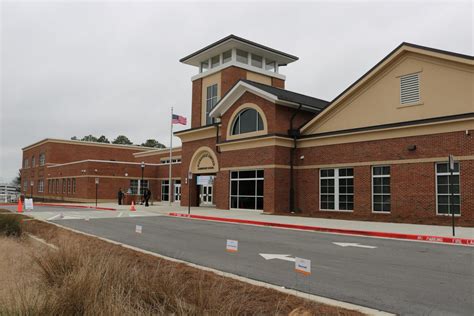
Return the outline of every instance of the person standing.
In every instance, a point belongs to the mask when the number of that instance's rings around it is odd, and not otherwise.
[[[149,200],[151,197],[151,191],[148,187],[145,191],[144,198],[145,196],[145,207],[148,207],[149,205]]]
[[[122,201],[123,201],[124,194],[121,188],[119,188],[118,195],[117,194],[118,201],[118,205],[122,205]]]

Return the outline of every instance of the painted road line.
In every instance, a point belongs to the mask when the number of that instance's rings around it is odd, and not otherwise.
[[[120,212],[117,217],[122,217],[123,212]]]
[[[261,254],[258,254],[266,260],[271,260],[275,259],[287,261],[295,262],[295,258],[291,258],[291,255],[287,254],[271,254],[259,253]]]
[[[333,242],[333,244],[343,247],[355,247],[362,248],[373,249],[377,248],[376,246],[362,245],[358,243],[347,243],[337,242]]]
[[[60,215],[62,214],[58,214],[49,218],[47,218],[48,221],[56,219],[62,216]]]
[[[173,212],[168,214],[169,216],[196,219],[221,222],[262,226],[277,228],[281,228],[310,231],[358,236],[392,239],[408,240],[413,241],[439,243],[446,244],[470,246],[474,246],[474,239],[466,238],[447,237],[423,235],[385,232],[371,231],[367,231],[348,229],[331,228],[314,226],[301,225],[282,223],[257,221],[251,220],[240,219],[198,215],[191,215]]]

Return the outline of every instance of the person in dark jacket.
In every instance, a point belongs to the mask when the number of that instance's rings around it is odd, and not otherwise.
[[[117,194],[118,201],[118,205],[122,205],[123,197],[124,199],[124,194],[121,188],[119,188],[118,195]]]
[[[149,205],[149,200],[151,197],[151,192],[149,188],[148,187],[145,191],[144,195],[145,201],[145,206],[148,207]]]

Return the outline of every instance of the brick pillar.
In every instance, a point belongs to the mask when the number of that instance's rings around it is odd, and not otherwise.
[[[229,193],[230,187],[229,171],[222,171],[217,173],[213,186],[213,194],[214,202],[217,208],[222,209],[229,209],[230,205],[229,201],[230,191]]]
[[[198,188],[196,184],[196,175],[193,175],[193,179],[191,180],[188,179],[188,183],[182,182],[181,191],[181,201],[180,205],[183,206],[188,206],[188,202],[190,201],[191,206],[198,206],[198,194],[197,190]],[[189,201],[189,190],[191,194],[191,198]],[[186,177],[187,179],[187,174],[186,173]]]

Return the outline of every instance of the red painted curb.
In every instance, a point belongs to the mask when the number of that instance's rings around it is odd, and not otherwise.
[[[67,208],[83,208],[87,209],[104,210],[116,211],[118,209],[112,208],[102,207],[98,207],[82,205],[59,204],[55,203],[44,203],[38,202],[40,203],[35,203],[35,205],[42,206],[62,207]],[[18,204],[8,203],[2,203],[4,204],[0,204],[0,206],[15,206]]]
[[[341,229],[312,226],[299,225],[257,221],[229,218],[225,218],[197,215],[192,215],[177,213],[168,213],[169,216],[181,217],[198,219],[215,221],[246,224],[284,228],[304,230],[325,232],[356,235],[377,237],[402,239],[422,241],[463,245],[474,246],[474,239],[435,236],[394,233],[370,231],[366,231],[346,229]]]

